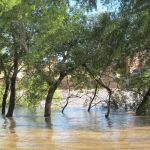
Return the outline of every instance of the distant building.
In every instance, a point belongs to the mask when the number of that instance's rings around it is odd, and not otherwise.
[[[128,60],[128,65],[130,73],[132,76],[135,75],[139,74],[141,71],[142,70],[146,67],[146,64],[150,56],[149,57],[150,54],[145,51],[141,52],[139,52],[133,57],[129,59]]]

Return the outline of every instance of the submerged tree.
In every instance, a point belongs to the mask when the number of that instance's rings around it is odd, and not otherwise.
[[[0,67],[0,71],[3,75],[3,79],[2,79],[4,83],[4,88],[5,86],[2,100],[2,115],[5,115],[5,111],[6,107],[7,99],[9,93],[10,85],[10,78],[12,69],[11,62],[10,64],[11,60],[9,60],[9,56],[5,53],[1,52],[0,61],[1,65]]]
[[[116,13],[105,13],[91,20],[83,15],[86,13],[81,9],[84,6],[89,9],[96,7],[96,0],[76,0],[77,4],[75,9],[68,5],[67,1],[39,0],[34,1],[26,0],[18,1],[16,0],[8,2],[4,1],[0,2],[0,8],[2,8],[0,15],[1,22],[0,23],[0,63],[1,61],[0,70],[3,72],[5,85],[5,90],[3,98],[3,106],[2,113],[5,114],[6,101],[8,94],[8,89],[10,89],[10,101],[7,116],[12,118],[16,100],[16,86],[18,73],[23,67],[24,71],[24,79],[22,79],[28,86],[24,89],[25,93],[28,98],[32,95],[36,99],[38,94],[38,100],[43,98],[47,94],[45,102],[45,117],[49,117],[51,113],[51,107],[54,94],[63,79],[69,74],[73,76],[84,77],[76,82],[82,82],[85,87],[87,80],[94,80],[98,86],[106,89],[109,95],[107,117],[109,116],[112,91],[107,82],[102,81],[108,76],[112,76],[114,82],[117,82],[116,77],[116,72],[121,75],[121,80],[129,79],[130,82],[128,90],[134,90],[139,91],[139,86],[144,95],[143,99],[137,110],[137,114],[140,114],[142,109],[142,114],[146,114],[148,109],[147,105],[149,102],[149,86],[150,75],[149,66],[150,62],[149,51],[149,33],[150,13],[148,8],[149,4],[147,1],[136,1],[130,0],[124,1],[120,0],[118,6],[119,7]],[[135,76],[131,74],[129,66],[127,65],[129,60],[133,60],[137,54],[142,54],[144,68],[139,71],[140,73]],[[26,91],[33,89],[34,93],[29,93]],[[110,4],[110,1],[104,1],[105,3]],[[138,80],[143,80],[139,84]],[[38,87],[36,91],[36,86]]]
[[[123,49],[121,53],[125,53],[126,57],[126,64],[128,64],[129,71],[128,74],[125,74],[126,78],[129,80],[129,84],[126,89],[133,91],[138,94],[142,95],[141,102],[137,101],[137,105],[138,105],[136,113],[139,115],[150,114],[148,110],[149,110],[149,83],[150,79],[149,72],[150,68],[149,67],[150,61],[149,57],[150,53],[149,51],[150,47],[149,43],[150,41],[150,32],[149,28],[150,18],[149,4],[148,1],[142,0],[144,1],[138,1],[140,0],[135,1],[129,0],[127,1],[122,3],[120,15],[121,18],[127,18],[129,23],[128,30],[127,28],[126,39],[123,41],[126,43],[126,47],[124,47],[124,52]]]
[[[108,110],[106,114],[106,118],[107,117],[109,116],[111,101],[112,90],[109,81],[115,82],[117,83],[116,69],[115,68],[117,64],[118,59],[120,59],[120,51],[123,46],[124,46],[124,42],[126,30],[125,26],[128,25],[128,21],[124,19],[117,18],[112,15],[108,13],[109,14],[104,14],[99,17],[93,26],[91,37],[91,42],[94,43],[89,52],[89,58],[91,58],[87,60],[83,66],[91,76],[99,85],[101,87],[106,89],[108,93],[109,96],[108,101]]]
[[[43,7],[40,8],[41,14],[38,14],[39,18],[36,23],[35,21],[37,33],[34,35],[33,40],[32,50],[26,59],[27,63],[31,62],[30,63],[30,67],[32,66],[34,74],[38,74],[43,81],[43,82],[47,84],[48,88],[47,95],[45,103],[45,112],[44,116],[49,117],[51,113],[51,106],[53,97],[56,90],[65,76],[69,74],[78,67],[75,63],[72,58],[73,56],[73,52],[77,50],[79,45],[81,45],[84,37],[84,33],[86,30],[85,22],[85,18],[81,11],[74,10],[70,10],[64,3],[61,2],[56,4],[50,3],[43,4]]]
[[[27,6],[22,2],[23,3],[15,3],[15,5],[6,11],[3,12],[0,17],[1,17],[2,22],[0,23],[1,33],[1,38],[3,42],[2,48],[3,54],[3,55],[7,55],[7,56],[9,59],[10,66],[12,66],[11,71],[11,75],[9,74],[10,76],[7,75],[8,81],[10,80],[10,96],[8,112],[6,116],[8,117],[12,117],[15,106],[16,94],[16,89],[17,75],[20,70],[19,67],[22,63],[22,59],[27,51],[27,24],[26,17],[28,14],[24,11],[27,10]],[[7,71],[9,68],[10,67],[7,67]],[[4,76],[6,74],[5,72]]]

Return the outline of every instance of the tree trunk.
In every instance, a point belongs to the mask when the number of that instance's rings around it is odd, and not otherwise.
[[[18,60],[17,53],[16,51],[14,58],[14,68],[13,66],[14,70],[13,68],[13,74],[11,78],[10,92],[10,96],[9,105],[8,112],[6,116],[7,117],[12,117],[13,115],[14,110],[15,106],[15,102],[16,98],[15,100],[16,94],[16,84],[18,69]]]
[[[110,112],[111,99],[112,92],[109,88],[107,89],[109,96],[108,104],[107,113],[105,115],[106,119],[107,117],[108,119]]]
[[[51,107],[53,96],[55,92],[55,90],[58,88],[54,86],[56,85],[54,85],[50,87],[48,91],[48,93],[46,99],[45,106],[45,110],[44,117],[50,117],[51,113]]]
[[[88,111],[89,112],[90,112],[92,105],[93,102],[96,96],[98,87],[97,82],[96,85],[93,97],[89,104]]]
[[[92,72],[87,66],[86,64],[83,64],[83,68],[84,66],[88,72],[99,85],[106,89],[109,95],[108,108],[107,113],[105,115],[106,118],[108,118],[110,113],[110,109],[111,101],[112,90],[106,85],[105,85],[101,79],[102,78],[96,79],[94,74]]]
[[[66,103],[63,107],[61,112],[64,113],[65,108],[68,106],[69,102],[69,100],[70,96],[68,96],[66,100]]]
[[[52,126],[51,121],[51,117],[45,117],[45,122],[46,128],[50,128],[50,130]]]
[[[5,91],[3,95],[2,106],[2,115],[5,115],[6,101],[8,96],[9,88],[9,84],[10,86],[9,80],[6,79],[5,86]]]
[[[57,81],[53,81],[55,82],[51,85],[50,85],[46,99],[45,104],[45,110],[44,117],[50,117],[51,115],[51,110],[52,100],[55,92],[57,88],[63,79],[67,74],[65,73],[60,73],[60,75]]]
[[[149,100],[150,94],[150,87],[143,98],[142,102],[141,102],[136,111],[136,114],[139,115],[150,115],[150,104]]]
[[[68,92],[68,97],[66,99],[66,103],[63,107],[62,109],[62,113],[64,113],[65,108],[67,107],[69,103],[69,99],[71,98],[71,93],[70,95],[71,90],[68,77],[67,75],[67,80]]]

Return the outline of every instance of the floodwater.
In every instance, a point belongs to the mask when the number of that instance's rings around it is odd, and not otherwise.
[[[150,117],[140,117],[136,116],[132,113],[120,112],[112,112],[109,119],[105,119],[104,114],[106,110],[100,109],[93,109],[89,114],[85,108],[68,108],[65,110],[65,114],[63,114],[58,110],[53,111],[51,119],[45,119],[41,111],[39,110],[31,110],[23,108],[16,108],[14,119],[3,118],[0,115],[0,150],[126,150],[124,149],[131,150],[150,150]]]

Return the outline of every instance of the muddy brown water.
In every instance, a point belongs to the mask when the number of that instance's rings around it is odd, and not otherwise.
[[[106,111],[105,109],[93,109],[89,114],[85,108],[67,108],[64,115],[58,110],[53,111],[51,119],[43,118],[43,113],[41,110],[37,110],[21,108],[17,108],[13,119],[4,118],[0,115],[0,150],[131,150],[150,150],[150,117],[142,117],[136,116],[132,113],[126,112],[111,112],[111,115],[109,119],[105,119],[104,115]]]

